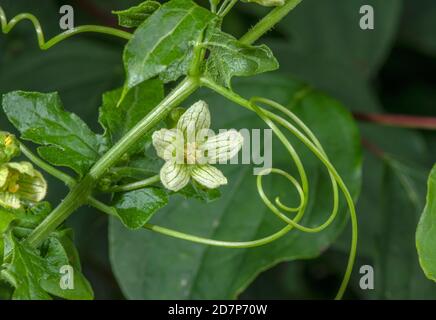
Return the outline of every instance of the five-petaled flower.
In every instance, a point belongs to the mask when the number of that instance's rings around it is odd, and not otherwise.
[[[47,190],[47,184],[41,173],[33,168],[32,164],[27,162],[11,162],[0,165],[0,206],[7,208],[19,209],[24,203],[33,203],[41,201],[45,197]]]
[[[187,110],[180,118],[177,123],[177,127],[172,129],[164,129],[154,132],[152,137],[154,146],[159,157],[166,161],[160,172],[160,178],[163,185],[168,189],[174,191],[179,191],[189,183],[191,177],[200,184],[209,189],[213,189],[223,185],[227,184],[227,180],[221,171],[210,164],[224,163],[235,156],[241,148],[243,143],[243,136],[237,131],[232,129],[216,135],[209,129],[211,121],[208,106],[205,101],[198,101]]]

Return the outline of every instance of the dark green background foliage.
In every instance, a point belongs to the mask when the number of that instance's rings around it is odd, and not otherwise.
[[[359,175],[360,155],[358,134],[350,117],[334,99],[353,112],[383,112],[434,116],[436,108],[436,37],[436,2],[431,0],[303,0],[302,4],[260,42],[269,45],[280,64],[280,70],[263,76],[232,81],[232,88],[247,97],[262,94],[292,107],[319,137],[331,159],[357,198],[360,229],[358,259],[347,296],[360,299],[379,298],[436,299],[436,285],[427,279],[419,266],[415,245],[415,230],[424,202],[427,175],[436,159],[436,137],[435,133],[390,128],[358,123],[364,147],[362,184]],[[338,221],[323,233],[315,236],[302,235],[296,232],[265,248],[241,250],[208,248],[160,236],[147,231],[132,231],[90,208],[83,208],[69,219],[68,225],[73,228],[85,274],[92,284],[97,299],[120,298],[329,298],[333,296],[343,274],[348,253],[350,234],[344,229],[346,212],[342,209]],[[0,34],[0,95],[15,90],[50,92],[58,91],[65,109],[77,113],[94,132],[102,133],[97,121],[103,93],[120,87],[124,80],[122,56],[124,41],[102,36],[89,35],[74,37],[44,52],[38,49],[33,28],[23,22],[7,36]],[[247,240],[267,234],[278,227],[277,222],[269,218],[260,201],[254,201],[255,181],[248,168],[230,168],[227,172],[231,184],[222,190],[223,196],[211,205],[176,197],[153,217],[154,222],[203,235],[224,239]],[[60,32],[58,8],[63,4],[72,4],[76,10],[76,25],[93,24],[116,25],[118,19],[109,12],[139,4],[141,0],[85,0],[67,1],[0,0],[8,17],[23,12],[33,13],[39,18],[48,38]],[[202,90],[194,99],[200,97],[210,102],[214,127],[261,127],[256,117]],[[332,205],[324,173],[313,158],[302,152],[314,191],[310,206],[312,214],[306,223],[315,224],[326,218],[322,209]],[[258,5],[241,3],[228,15],[223,29],[238,38],[267,11]],[[375,31],[362,31],[359,27],[359,7],[369,3],[375,7]],[[362,291],[359,287],[359,267],[365,263],[375,267],[375,291]],[[55,204],[64,196],[67,189],[50,178],[49,201]],[[279,167],[288,162],[283,149],[276,148],[273,156]],[[287,192],[279,177],[274,185],[267,181],[270,192]],[[13,130],[2,114],[0,124],[2,130]],[[0,299],[6,290],[0,284]],[[307,92],[303,98],[296,98],[300,92]],[[122,136],[124,128],[118,128]]]

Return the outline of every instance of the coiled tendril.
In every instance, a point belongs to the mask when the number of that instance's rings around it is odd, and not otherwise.
[[[42,50],[47,50],[61,41],[78,34],[90,32],[95,33],[99,33],[111,35],[122,38],[128,40],[133,36],[129,33],[115,28],[95,25],[85,25],[73,28],[62,33],[46,41],[43,30],[39,21],[35,16],[29,13],[22,13],[17,15],[8,22],[4,10],[0,6],[0,21],[1,29],[4,34],[8,34],[19,22],[25,20],[29,20],[33,24],[36,34],[39,47]]]
[[[268,198],[263,189],[262,181],[267,172],[257,177],[257,187],[259,195],[266,206],[281,220],[286,223],[285,227],[266,237],[256,240],[237,242],[216,240],[200,237],[175,230],[147,223],[144,228],[169,236],[197,243],[228,248],[249,248],[261,246],[272,242],[282,237],[294,228],[303,232],[312,233],[320,232],[329,226],[337,216],[339,207],[339,188],[345,197],[349,209],[352,226],[352,235],[350,252],[345,275],[335,299],[342,298],[350,278],[356,255],[357,241],[357,222],[356,213],[352,197],[341,177],[329,160],[319,141],[309,128],[291,111],[278,103],[268,99],[256,97],[247,100],[233,92],[212,82],[208,79],[203,78],[200,83],[230,100],[256,113],[273,131],[287,150],[296,166],[300,181],[288,173],[280,169],[269,169],[267,173],[275,173],[285,178],[296,188],[300,201],[299,205],[295,207],[290,207],[283,204],[279,198],[274,199],[275,204]],[[300,158],[290,142],[278,126],[284,128],[300,140],[321,162],[327,169],[331,182],[333,194],[333,206],[329,218],[323,223],[316,227],[310,227],[304,226],[299,223],[304,216],[307,207],[309,194],[309,184],[305,170]],[[31,21],[35,29],[40,49],[46,50],[63,40],[80,33],[90,32],[108,34],[128,40],[132,37],[131,33],[109,27],[90,25],[80,26],[64,32],[46,41],[40,23],[34,15],[27,13],[23,13],[16,16],[8,22],[4,11],[0,6],[0,23],[2,32],[8,34],[22,19]],[[75,184],[74,179],[45,163],[22,145],[23,152],[38,165],[49,173],[71,185]],[[88,203],[108,214],[116,215],[115,208],[106,205],[91,197]],[[288,119],[282,117],[257,105],[263,104],[284,114]],[[281,211],[295,213],[294,218],[290,218]]]

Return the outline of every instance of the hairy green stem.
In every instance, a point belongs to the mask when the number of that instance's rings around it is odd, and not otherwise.
[[[258,40],[262,36],[281,20],[303,0],[288,0],[283,6],[275,8],[268,14],[263,18],[251,29],[239,40],[245,44],[251,44]]]

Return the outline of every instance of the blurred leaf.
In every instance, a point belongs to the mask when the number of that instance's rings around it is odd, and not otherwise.
[[[115,206],[118,216],[126,227],[130,229],[138,229],[144,226],[144,224],[148,222],[155,212],[168,204],[168,195],[164,190],[151,187],[124,193],[115,201]]]
[[[99,141],[97,137],[79,117],[73,113],[69,113],[63,110],[62,103],[57,93],[44,94],[18,91],[4,95],[3,100],[3,108],[8,118],[21,133],[21,138],[27,140],[43,145],[43,147],[38,147],[38,153],[45,159],[54,165],[65,166],[69,167],[76,171],[79,175],[83,175],[94,163],[99,158]]]
[[[363,291],[358,287],[359,275],[356,275],[354,286],[363,298],[388,299],[432,299],[436,297],[436,286],[425,278],[419,266],[415,243],[414,235],[417,223],[424,204],[426,169],[428,154],[427,146],[421,136],[414,131],[401,129],[381,127],[376,125],[364,125],[362,133],[368,143],[379,149],[382,154],[376,155],[366,152],[363,171],[364,175],[362,191],[358,203],[359,225],[359,238],[358,253],[359,257],[374,267],[375,277],[375,289]],[[335,243],[335,249],[341,249],[345,255],[348,249],[348,239],[345,234],[339,242]]]
[[[125,93],[130,89],[142,82],[152,78],[158,75],[165,82],[175,80],[182,75],[187,73],[189,63],[192,58],[192,42],[196,40],[213,18],[213,14],[189,0],[173,0],[166,3],[148,19],[135,31],[134,35],[125,48],[123,57],[126,73]]]
[[[432,0],[421,0],[419,1],[406,1],[405,6],[404,15],[402,21],[402,25],[400,39],[403,43],[416,49],[423,53],[436,57],[436,39],[434,35],[434,31],[436,28],[436,3]]]
[[[429,281],[425,279],[419,267],[414,240],[414,231],[423,203],[423,195],[421,186],[425,185],[425,173],[413,167],[407,167],[390,159],[385,170],[381,187],[384,191],[384,198],[381,202],[384,214],[382,218],[382,231],[378,236],[379,250],[375,265],[377,293],[379,298],[386,299],[431,299],[436,298],[436,287]]]
[[[206,64],[206,75],[219,84],[227,87],[231,87],[231,80],[233,76],[251,76],[262,73],[275,70],[279,67],[278,63],[270,49],[266,45],[257,46],[245,45],[229,34],[223,32],[216,28],[212,28],[206,36],[206,46],[210,49],[210,54]]]
[[[433,227],[436,222],[436,206],[435,202],[436,190],[436,165],[430,174],[428,181],[427,202],[418,225],[416,236],[416,243],[419,256],[419,260],[422,268],[429,279],[436,281],[436,234]]]
[[[347,69],[355,70],[366,78],[373,76],[385,58],[391,46],[398,24],[401,12],[402,0],[355,0],[343,1],[329,0],[325,1],[305,0],[283,20],[279,27],[289,38],[291,51],[309,54],[314,61],[321,61],[333,63],[337,67],[343,66]],[[375,13],[375,30],[361,30],[359,23],[361,19],[360,9],[364,5],[372,5]],[[298,61],[288,58],[290,63],[294,64]]]
[[[295,231],[275,242],[262,247],[250,249],[232,249],[209,247],[190,243],[143,231],[132,233],[125,232],[119,224],[112,220],[110,226],[110,246],[113,269],[126,297],[134,299],[194,299],[235,298],[261,272],[282,261],[313,258],[320,254],[342,232],[347,214],[342,202],[340,213],[335,223],[318,235],[310,235]],[[194,234],[219,239],[242,241],[261,238],[278,230],[284,226],[269,213],[257,195],[251,166],[227,166],[224,171],[229,179],[229,185],[223,188],[221,200],[207,205],[174,197],[167,207],[154,216],[152,222]],[[312,128],[325,147],[333,163],[342,175],[353,195],[357,194],[360,182],[360,148],[357,130],[348,113],[335,101],[316,92],[312,92],[299,100],[294,100],[306,87],[292,80],[275,76],[256,81],[238,81],[234,88],[244,96],[263,95],[275,98],[292,106],[293,110]],[[311,199],[308,213],[302,224],[314,226],[325,220],[331,205],[330,186],[324,169],[299,143],[291,139],[301,156],[312,183]],[[218,128],[261,128],[265,126],[254,115],[215,95],[208,94],[194,97],[207,100],[212,108],[212,123]],[[266,193],[283,196],[291,203],[297,202],[297,195],[289,192],[289,184],[274,177],[274,183],[265,183]],[[278,145],[273,148],[276,166],[289,168],[290,160]]]
[[[375,111],[381,108],[378,102],[374,97],[367,81],[377,74],[378,70],[387,56],[392,45],[400,17],[402,4],[402,0],[351,0],[347,1],[327,0],[305,0],[286,17],[276,28],[286,36],[287,41],[271,40],[265,42],[272,48],[280,64],[280,70],[291,74],[332,95],[343,102],[348,109]],[[359,12],[362,5],[373,5],[375,13],[375,30],[361,30],[359,24],[361,16]]]
[[[148,0],[138,5],[124,10],[116,11],[111,11],[118,16],[119,25],[124,27],[131,28],[137,27],[141,24],[153,13],[160,7],[160,3],[156,1]]]

